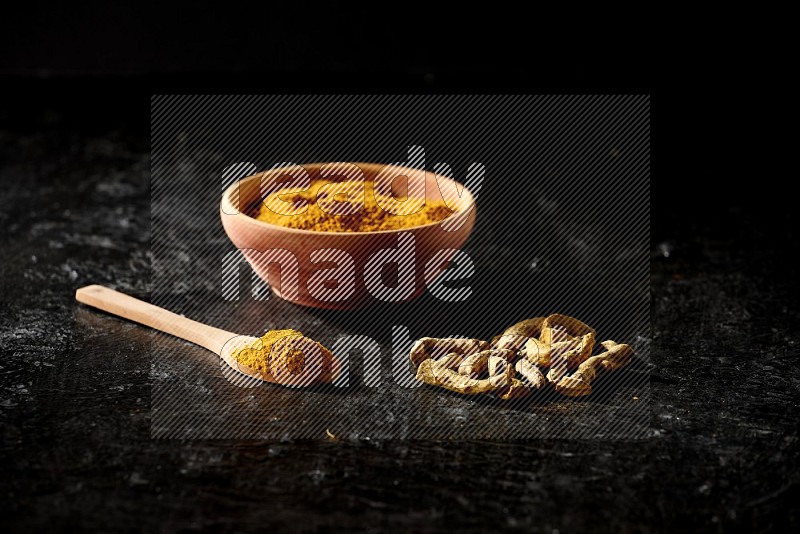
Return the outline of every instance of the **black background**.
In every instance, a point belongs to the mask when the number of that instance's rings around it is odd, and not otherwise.
[[[651,93],[654,67],[646,35],[595,21],[576,24],[566,15],[522,21],[517,29],[502,26],[516,16],[504,12],[499,34],[490,36],[474,23],[442,25],[405,13],[345,15],[335,3],[325,7],[318,23],[283,8],[265,19],[239,14],[240,23],[223,24],[215,11],[187,5],[159,15],[137,6],[120,13],[98,5],[9,12],[0,39],[0,153],[2,249],[0,445],[0,523],[13,529],[112,528],[158,530],[247,527],[310,530],[492,530],[520,528],[535,531],[783,530],[798,524],[798,451],[797,268],[787,258],[796,247],[794,202],[767,177],[723,169],[720,161],[744,159],[714,144],[719,98],[686,72],[655,100],[656,154],[652,185],[652,437],[640,442],[541,441],[514,443],[466,442],[206,442],[152,441],[149,436],[149,369],[142,355],[149,340],[131,325],[76,307],[71,292],[85,281],[111,283],[137,296],[147,298],[149,224],[147,167],[136,167],[136,154],[147,154],[149,142],[149,95],[168,92],[370,92]],[[96,183],[115,171],[122,188],[108,197],[97,194]],[[115,244],[97,251],[93,240],[106,238]],[[129,219],[125,230],[110,228],[120,218]],[[76,333],[76,322],[92,326]]]

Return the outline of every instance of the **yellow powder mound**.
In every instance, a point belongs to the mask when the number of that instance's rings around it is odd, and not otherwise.
[[[328,195],[326,190],[320,193],[320,188],[332,182],[319,180],[313,182],[308,190],[290,189],[283,189],[269,195],[260,206],[257,216],[258,220],[290,228],[332,232],[359,232],[402,229],[441,221],[452,214],[452,210],[442,201],[427,201],[420,210],[409,214],[387,212],[380,205],[387,206],[398,200],[388,195],[384,195],[374,189],[374,182],[347,181],[338,183],[334,195]],[[349,212],[336,214],[344,206],[352,206],[354,213]],[[409,210],[419,208],[418,203],[408,202]],[[287,208],[287,203],[293,204],[295,211]]]
[[[305,367],[305,353],[298,348],[299,341],[305,338],[301,332],[289,329],[270,331],[234,353],[234,358],[239,362],[266,375],[274,375],[276,369],[286,369],[290,374],[294,375],[302,373]],[[331,351],[316,341],[311,341],[319,348],[326,363],[331,361],[332,355]]]

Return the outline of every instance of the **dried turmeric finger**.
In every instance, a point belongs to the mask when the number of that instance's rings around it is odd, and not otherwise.
[[[527,342],[520,354],[522,356],[534,365],[545,368],[557,366],[563,363],[567,369],[574,369],[590,356],[594,346],[594,337],[592,333],[588,333],[583,336],[566,341],[559,341],[547,346],[543,342],[531,339]]]
[[[499,357],[510,361],[514,356],[513,351],[502,349],[488,349],[465,357],[458,368],[459,374],[476,378],[484,372],[488,370],[489,359],[493,356]]]
[[[626,344],[618,344],[610,339],[601,343],[601,346],[607,349],[607,352],[598,356],[605,356],[605,358],[599,363],[604,370],[611,371],[621,368],[629,364],[632,358],[634,351],[632,347]]]
[[[490,348],[489,343],[476,339],[446,338],[431,338],[425,337],[416,341],[412,347],[409,354],[411,362],[415,369],[425,360],[431,358],[435,359],[442,356],[452,353],[467,355],[479,352]]]
[[[516,362],[515,369],[523,378],[522,382],[530,387],[534,389],[540,389],[545,386],[546,382],[545,378],[540,369],[525,359],[521,359]]]
[[[430,385],[439,386],[454,392],[465,394],[478,394],[493,391],[510,383],[513,377],[506,375],[479,380],[470,378],[459,374],[443,366],[436,361],[431,359],[427,359],[420,364],[417,370],[416,378],[421,381]]]
[[[614,347],[618,345],[615,341],[611,340],[605,340],[600,343],[601,346],[607,350],[609,350]]]
[[[591,327],[576,318],[561,314],[552,314],[545,319],[543,323],[543,327],[562,326],[566,329],[569,334],[576,337],[591,333],[596,337],[596,331]]]
[[[601,345],[608,350],[601,354],[589,358],[578,367],[577,371],[570,376],[562,376],[555,384],[555,390],[566,396],[582,396],[590,394],[592,390],[591,384],[600,369],[610,371],[622,368],[630,363],[634,351],[629,345],[616,343],[612,341],[604,341]]]
[[[537,339],[535,338],[529,338],[519,352],[519,353],[522,358],[527,359],[531,364],[543,367],[550,367],[550,354],[552,346],[546,345]]]
[[[557,382],[565,375],[569,369],[574,369],[590,356],[594,345],[595,330],[574,318],[559,314],[553,314],[545,318],[542,324],[539,340],[529,339],[525,344],[520,352],[528,361],[537,366],[550,368],[547,377],[553,383]]]
[[[463,354],[454,353],[450,353],[436,360],[438,363],[451,370],[457,370],[465,357]]]
[[[577,319],[561,314],[553,314],[544,319],[542,325],[540,339],[544,344],[549,345],[559,341],[563,341],[578,337],[582,337],[590,332],[594,338],[596,334],[595,330]]]
[[[558,344],[552,347],[549,355],[550,359],[550,369],[547,375],[548,380],[553,383],[557,383],[561,378],[567,374],[568,370],[576,368],[590,357],[594,343],[594,334],[590,332],[579,338],[577,338],[563,344]]]
[[[523,320],[505,329],[500,335],[496,336],[492,339],[492,347],[499,349],[519,350],[529,338],[538,338],[541,332],[542,323],[546,319],[543,317],[534,317],[534,318]]]
[[[552,345],[556,343],[572,341],[576,337],[569,335],[569,334],[566,328],[560,325],[553,326],[548,326],[543,329],[539,340],[546,345]]]
[[[579,338],[578,346],[568,350],[564,351],[563,355],[567,362],[567,368],[572,369],[577,367],[590,357],[594,346],[594,333],[590,332]]]
[[[501,389],[496,392],[498,397],[504,400],[508,400],[516,398],[521,398],[530,395],[533,391],[533,389],[523,381],[515,378],[512,381],[511,385]]]
[[[511,384],[514,376],[514,368],[507,358],[502,356],[490,356],[488,362],[489,381],[494,381],[494,383],[499,386],[507,386]]]
[[[528,396],[534,391],[540,389],[546,385],[546,381],[544,376],[538,368],[526,359],[521,359],[516,362],[515,367],[516,371],[520,374],[520,379],[514,378],[510,386],[502,389],[496,393],[499,398],[506,400]]]
[[[488,362],[490,351],[482,351],[478,353],[466,356],[459,366],[458,371],[459,374],[473,378],[476,378],[487,370]]]

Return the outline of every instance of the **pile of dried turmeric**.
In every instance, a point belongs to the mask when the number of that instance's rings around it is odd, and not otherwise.
[[[283,378],[290,378],[308,371],[310,360],[315,359],[320,366],[310,379],[316,379],[320,375],[330,371],[330,365],[333,357],[331,351],[318,342],[312,340],[304,336],[301,332],[289,329],[269,331],[259,338],[236,350],[233,354],[234,360],[266,376],[276,378],[280,382],[284,382]]]
[[[315,180],[308,189],[290,188],[282,189],[267,196],[261,204],[256,218],[261,221],[291,228],[331,232],[363,232],[401,229],[438,222],[452,214],[453,210],[442,200],[409,201],[400,202],[389,193],[384,194],[376,189],[374,181],[345,181],[336,183],[333,190],[320,190],[333,182],[322,180]],[[389,205],[393,206],[392,213],[384,208]]]
[[[600,371],[612,371],[630,364],[634,350],[628,345],[608,340],[600,343],[605,352],[592,356],[596,331],[575,318],[554,314],[547,317],[537,317],[516,323],[488,342],[475,339],[449,339],[422,338],[413,345],[410,352],[410,360],[419,381],[463,394],[493,393],[504,400],[526,396],[551,384],[557,393],[574,397],[589,395],[592,391],[592,382]]]

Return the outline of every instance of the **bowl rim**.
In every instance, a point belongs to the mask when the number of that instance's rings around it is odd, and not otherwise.
[[[426,169],[425,172],[461,186],[463,190],[460,198],[466,198],[467,202],[461,207],[446,218],[435,222],[395,229],[352,232],[336,232],[293,228],[262,221],[248,215],[238,208],[234,207],[230,197],[233,190],[243,182],[261,178],[265,173],[277,171],[286,167],[280,167],[260,172],[238,179],[224,190],[220,204],[220,211],[223,217],[227,216],[240,217],[258,226],[296,233],[312,235],[341,236],[359,236],[381,234],[388,234],[416,230],[439,226],[455,214],[464,214],[465,220],[470,218],[468,212],[473,210],[473,218],[477,211],[477,205],[474,197],[469,189],[463,184],[453,179]],[[403,166],[371,162],[313,162],[297,164],[302,167],[321,166],[330,163],[349,163],[357,166],[384,167],[393,167],[401,169],[410,169]]]

